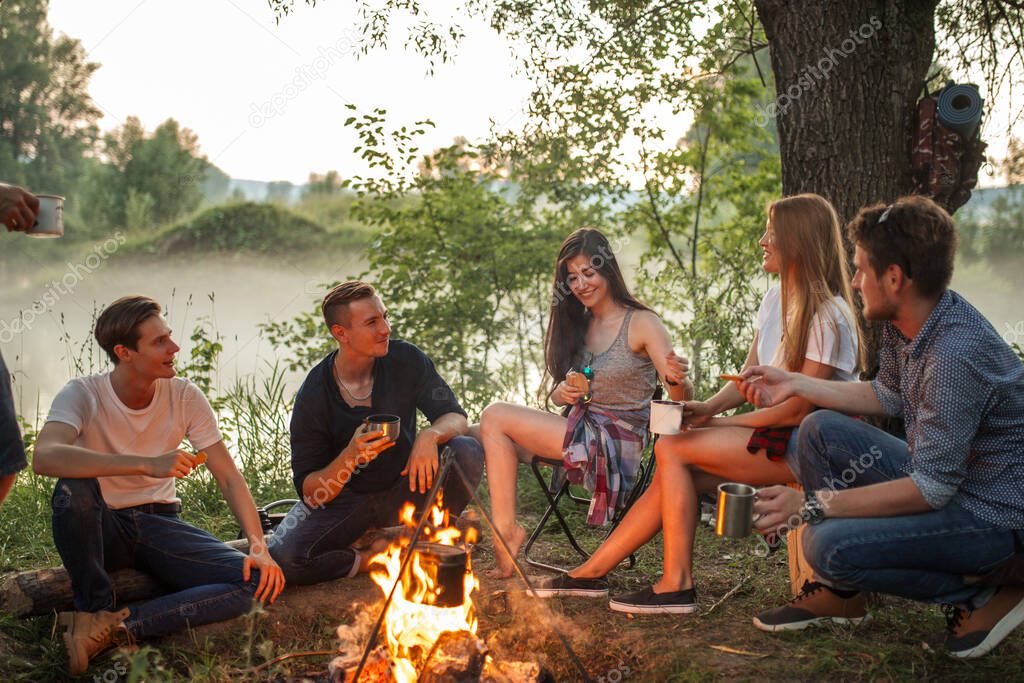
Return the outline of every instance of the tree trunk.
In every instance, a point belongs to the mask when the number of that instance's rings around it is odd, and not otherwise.
[[[911,190],[910,163],[911,137],[916,124],[916,104],[924,85],[935,49],[934,17],[937,0],[755,0],[755,5],[768,40],[776,85],[775,116],[779,138],[784,196],[812,191],[832,201],[843,223],[853,218],[861,207],[880,202],[889,203]],[[878,325],[865,325],[868,375],[876,373]]]
[[[915,123],[916,107],[935,49],[934,20],[935,0],[754,0],[768,40],[776,84],[776,121],[779,135],[784,195],[814,191],[833,202],[843,222],[853,217],[861,206],[877,202],[890,202],[910,190],[910,139]]]

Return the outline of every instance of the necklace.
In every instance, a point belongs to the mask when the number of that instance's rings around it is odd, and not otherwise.
[[[341,380],[340,375],[337,370],[336,364],[332,362],[332,374],[339,385],[350,397],[356,401],[364,401],[368,399],[372,396],[373,387],[372,376],[371,381],[370,390],[363,396],[358,396]]]

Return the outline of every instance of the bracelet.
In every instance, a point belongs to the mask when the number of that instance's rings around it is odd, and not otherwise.
[[[668,377],[662,377],[663,381],[666,385],[671,386],[677,386],[680,384],[677,382],[672,381],[667,378]]]

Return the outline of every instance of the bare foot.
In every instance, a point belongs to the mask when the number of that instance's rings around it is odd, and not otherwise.
[[[516,523],[511,532],[503,535],[512,555],[507,554],[498,539],[494,538],[494,546],[496,567],[484,574],[489,578],[494,579],[505,579],[511,577],[515,570],[512,558],[518,555],[519,551],[527,537],[526,530]]]

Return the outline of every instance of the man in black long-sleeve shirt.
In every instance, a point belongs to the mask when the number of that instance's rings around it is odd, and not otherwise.
[[[475,488],[483,471],[483,453],[478,441],[467,436],[467,417],[446,382],[439,376],[431,359],[411,343],[391,339],[386,309],[372,285],[353,280],[334,287],[324,298],[322,309],[327,326],[340,347],[311,369],[297,395],[290,424],[293,480],[301,500],[276,529],[268,548],[283,569],[288,583],[309,584],[357,573],[368,559],[350,547],[367,529],[396,524],[400,510],[408,500],[421,507],[439,469],[439,447],[448,444]],[[454,473],[443,485],[444,505],[454,514],[461,514],[471,494]],[[367,432],[362,428],[365,418],[378,414],[398,415],[402,430],[393,442],[381,432]],[[416,434],[416,410],[422,412],[432,426]]]

